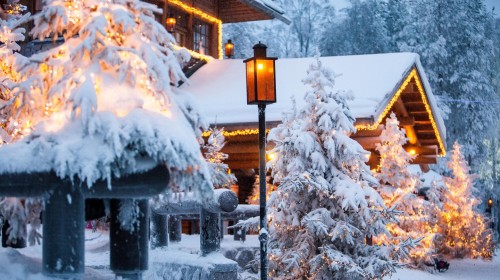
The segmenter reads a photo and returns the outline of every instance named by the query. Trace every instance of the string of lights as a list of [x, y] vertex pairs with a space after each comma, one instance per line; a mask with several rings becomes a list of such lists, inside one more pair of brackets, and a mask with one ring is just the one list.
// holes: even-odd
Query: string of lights
[[431, 109], [426, 95], [421, 82], [416, 68], [413, 69], [401, 85], [395, 94], [389, 102], [383, 111], [379, 116], [376, 121], [372, 124], [362, 124], [356, 125], [356, 130], [375, 130], [390, 112], [393, 106], [398, 99], [411, 81], [414, 80], [423, 102], [428, 115], [435, 134], [438, 141], [440, 153], [439, 156], [446, 156], [446, 150], [444, 147], [443, 141], [439, 131]]

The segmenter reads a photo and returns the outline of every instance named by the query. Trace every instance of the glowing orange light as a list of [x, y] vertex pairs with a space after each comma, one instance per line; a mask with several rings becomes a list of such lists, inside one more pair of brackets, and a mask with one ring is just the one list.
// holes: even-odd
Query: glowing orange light
[[274, 160], [276, 158], [276, 154], [274, 153], [271, 153], [267, 154], [268, 161], [269, 160]]
[[176, 25], [176, 18], [172, 15], [174, 14], [170, 14], [166, 20], [166, 27], [167, 31], [171, 33], [175, 31], [174, 30]]

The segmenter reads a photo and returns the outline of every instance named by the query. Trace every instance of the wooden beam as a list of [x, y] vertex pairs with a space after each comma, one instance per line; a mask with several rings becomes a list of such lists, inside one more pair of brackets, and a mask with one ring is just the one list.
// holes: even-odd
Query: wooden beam
[[221, 152], [229, 154], [238, 154], [253, 153], [257, 154], [258, 152], [258, 143], [256, 142], [249, 142], [237, 143], [231, 142], [227, 144], [222, 148]]
[[380, 157], [375, 151], [371, 151], [370, 157], [368, 163], [367, 161], [367, 165], [371, 168], [369, 169], [376, 169], [380, 163]]
[[372, 137], [353, 137], [351, 138], [355, 140], [366, 150], [370, 150], [375, 149], [375, 145], [376, 143], [380, 143], [381, 141], [379, 136], [376, 136]]
[[226, 136], [225, 140], [231, 143], [244, 142], [253, 142], [258, 143], [258, 134], [250, 134], [248, 135], [242, 135], [230, 136]]
[[415, 164], [435, 164], [437, 163], [437, 159], [436, 157], [428, 156], [418, 156], [410, 163]]
[[415, 119], [413, 117], [409, 116], [407, 117], [399, 117], [398, 119], [400, 123], [400, 126], [406, 127], [407, 126], [414, 126], [415, 124]]
[[438, 139], [433, 138], [435, 139], [420, 139], [419, 142], [423, 145], [437, 145], [439, 144], [437, 140]]
[[413, 118], [409, 114], [402, 100], [402, 98], [397, 98], [399, 99], [395, 102], [394, 106], [400, 114], [398, 117], [399, 123], [400, 121], [400, 126], [404, 128], [406, 132], [406, 135], [410, 144], [416, 144], [417, 142], [417, 137], [415, 131], [413, 127], [414, 126], [414, 122]]
[[411, 114], [414, 115], [423, 115], [428, 116], [428, 112], [426, 111], [412, 111]]
[[227, 163], [230, 169], [258, 169], [259, 165], [259, 164], [258, 160], [237, 161], [235, 160], [229, 160], [225, 162]]
[[411, 151], [412, 151], [417, 155], [432, 155], [436, 156], [438, 153], [438, 149], [437, 145], [422, 146], [410, 145], [405, 145], [404, 148], [407, 152], [412, 153]]
[[426, 134], [433, 134], [435, 133], [433, 129], [428, 129], [430, 130], [416, 130], [417, 134], [421, 134], [419, 133]]
[[246, 154], [229, 154], [227, 159], [226, 162], [231, 161], [240, 161], [257, 160], [258, 162], [259, 157], [258, 153], [250, 153]]

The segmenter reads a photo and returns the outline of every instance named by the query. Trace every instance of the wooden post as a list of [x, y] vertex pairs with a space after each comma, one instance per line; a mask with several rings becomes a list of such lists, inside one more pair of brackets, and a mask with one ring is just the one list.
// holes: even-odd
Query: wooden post
[[74, 186], [66, 185], [64, 187], [56, 188], [52, 194], [45, 202], [45, 209], [43, 213], [43, 247], [42, 252], [43, 274], [58, 278], [71, 276], [71, 278], [82, 278], [84, 273], [84, 230], [85, 226], [84, 215], [84, 199], [78, 187]]
[[200, 213], [200, 249], [202, 256], [206, 256], [212, 252], [216, 252], [220, 250], [220, 234], [219, 217], [219, 213], [213, 213], [206, 210], [202, 209]]
[[169, 215], [168, 218], [168, 227], [169, 231], [168, 232], [170, 241], [173, 242], [180, 242], [182, 239], [182, 222], [179, 216], [173, 215]]
[[168, 216], [159, 214], [151, 210], [151, 246], [153, 249], [161, 247], [168, 247]]
[[110, 202], [111, 213], [110, 232], [110, 266], [117, 276], [126, 279], [131, 279], [138, 280], [142, 279], [142, 272], [148, 269], [148, 255], [149, 227], [147, 225], [149, 221], [149, 203], [147, 199], [139, 199], [134, 202], [138, 204], [139, 209], [139, 216], [135, 224], [131, 225], [131, 229], [124, 229], [119, 219], [120, 209], [122, 203], [131, 203], [134, 199], [112, 199]]

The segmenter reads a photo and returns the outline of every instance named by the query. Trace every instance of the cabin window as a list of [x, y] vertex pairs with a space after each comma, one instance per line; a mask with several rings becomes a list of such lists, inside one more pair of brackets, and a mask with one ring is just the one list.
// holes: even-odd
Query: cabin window
[[202, 54], [210, 54], [210, 25], [205, 22], [195, 19], [194, 22], [194, 51], [195, 51]]

